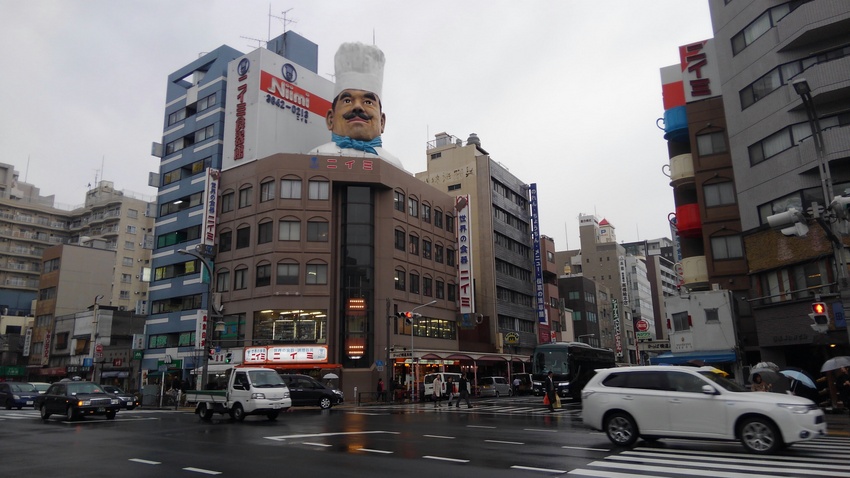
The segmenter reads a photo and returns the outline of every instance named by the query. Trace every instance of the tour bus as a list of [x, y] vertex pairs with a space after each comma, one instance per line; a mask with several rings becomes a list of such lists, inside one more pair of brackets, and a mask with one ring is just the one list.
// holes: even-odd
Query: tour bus
[[593, 375], [595, 369], [616, 367], [614, 352], [609, 349], [594, 348], [587, 344], [578, 342], [558, 342], [537, 345], [531, 358], [532, 368], [533, 391], [536, 396], [544, 394], [544, 382], [549, 371], [553, 371], [553, 380], [559, 396], [564, 397], [570, 396], [577, 401], [581, 399], [581, 390]]

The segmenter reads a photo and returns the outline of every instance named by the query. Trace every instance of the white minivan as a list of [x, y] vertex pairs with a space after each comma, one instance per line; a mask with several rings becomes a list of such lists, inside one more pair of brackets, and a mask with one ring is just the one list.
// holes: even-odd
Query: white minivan
[[459, 382], [461, 377], [461, 373], [452, 373], [442, 372], [440, 373], [436, 373], [426, 374], [424, 377], [424, 392], [425, 400], [432, 400], [434, 392], [434, 380], [439, 376], [441, 383], [441, 391], [440, 395], [444, 398], [447, 394], [447, 390], [446, 386], [448, 377], [451, 377], [452, 381], [456, 386]]

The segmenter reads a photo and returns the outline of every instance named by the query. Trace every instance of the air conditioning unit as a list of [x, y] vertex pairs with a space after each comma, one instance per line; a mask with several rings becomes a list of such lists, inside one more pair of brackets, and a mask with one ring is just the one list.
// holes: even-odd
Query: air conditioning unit
[[125, 311], [126, 309], [126, 307], [124, 306], [119, 306], [118, 309], [120, 311]]

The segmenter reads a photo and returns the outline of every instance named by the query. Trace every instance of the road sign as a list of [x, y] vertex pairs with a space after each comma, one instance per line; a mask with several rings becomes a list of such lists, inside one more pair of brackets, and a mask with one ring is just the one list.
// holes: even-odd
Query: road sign
[[641, 319], [636, 322], [635, 326], [637, 330], [641, 332], [645, 332], [649, 331], [650, 325], [648, 321], [644, 319]]
[[649, 339], [653, 338], [651, 332], [636, 332], [635, 334], [636, 338], [640, 340], [643, 339]]

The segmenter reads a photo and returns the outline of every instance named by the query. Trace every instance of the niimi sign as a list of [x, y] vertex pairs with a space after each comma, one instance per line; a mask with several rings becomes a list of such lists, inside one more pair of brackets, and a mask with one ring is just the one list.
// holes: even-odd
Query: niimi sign
[[472, 234], [469, 213], [470, 209], [469, 202], [469, 195], [456, 196], [455, 204], [455, 208], [457, 212], [458, 236], [458, 256], [459, 291], [460, 311], [461, 314], [471, 314], [475, 311], [474, 294], [472, 283], [473, 279], [473, 269], [471, 243]]

